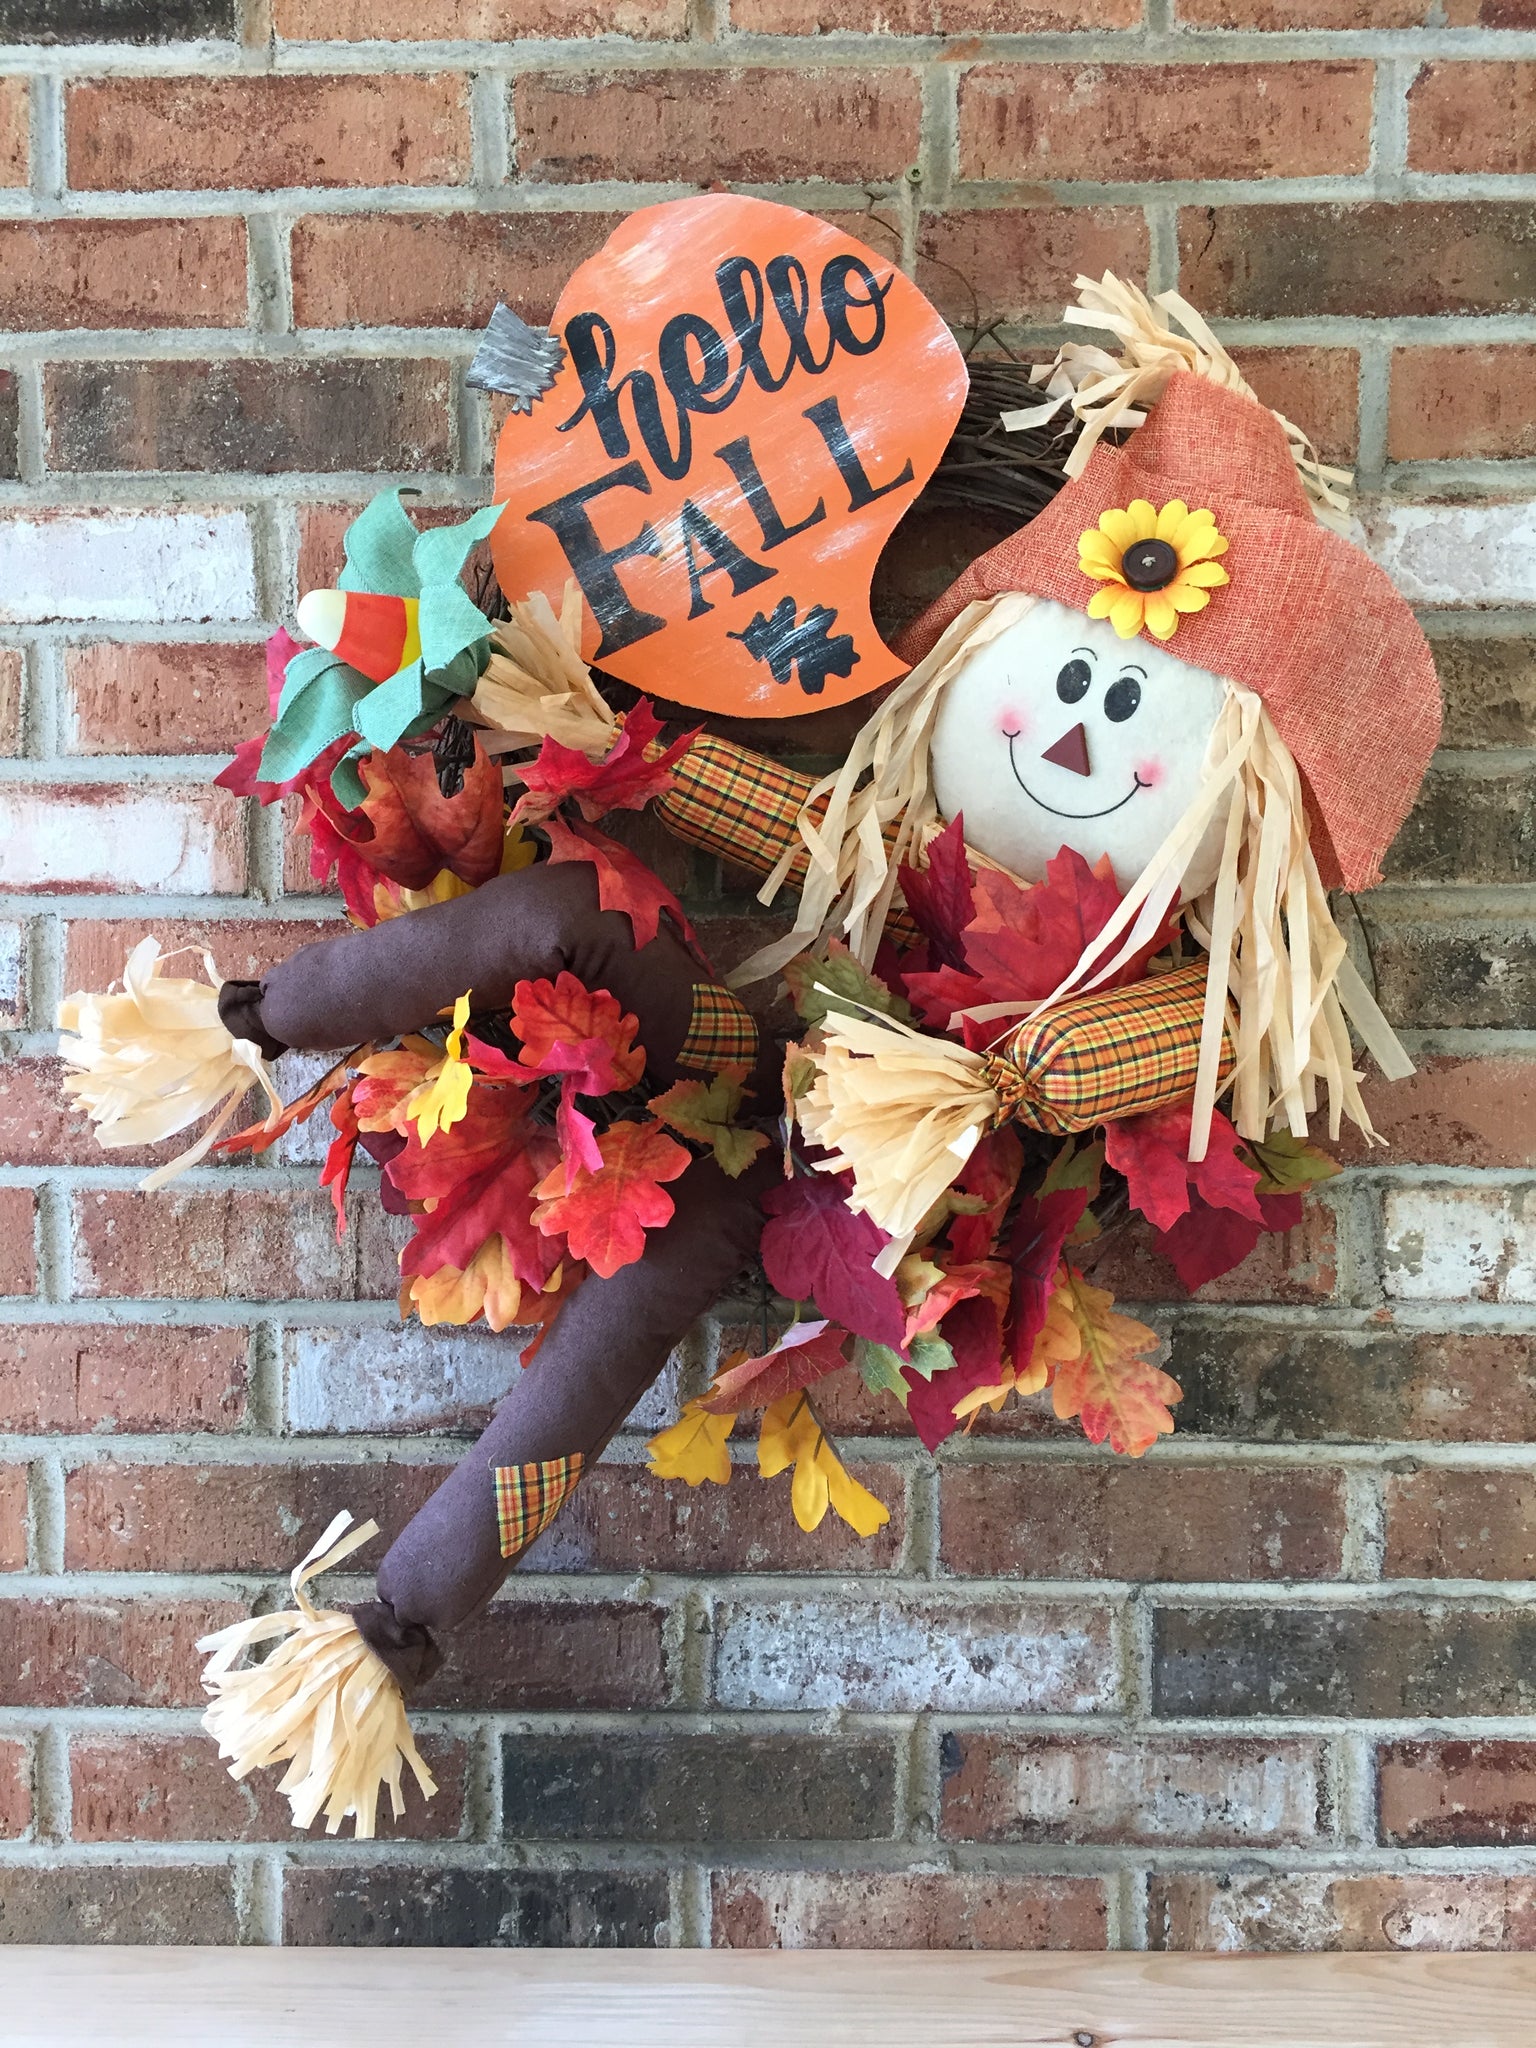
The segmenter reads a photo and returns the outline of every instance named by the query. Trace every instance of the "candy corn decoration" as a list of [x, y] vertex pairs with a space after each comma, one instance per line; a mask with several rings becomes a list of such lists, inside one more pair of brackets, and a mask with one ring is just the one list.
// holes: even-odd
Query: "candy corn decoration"
[[384, 682], [421, 657], [418, 599], [357, 590], [322, 589], [308, 593], [297, 606], [297, 622], [302, 633], [374, 682]]

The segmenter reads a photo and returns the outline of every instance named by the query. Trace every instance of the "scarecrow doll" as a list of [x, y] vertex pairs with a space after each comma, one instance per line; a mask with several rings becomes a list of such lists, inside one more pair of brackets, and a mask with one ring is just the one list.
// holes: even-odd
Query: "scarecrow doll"
[[[222, 779], [265, 800], [298, 795], [317, 874], [338, 871], [355, 931], [303, 948], [255, 983], [171, 979], [150, 939], [128, 961], [123, 992], [65, 1005], [70, 1086], [112, 1144], [213, 1124], [158, 1180], [214, 1150], [258, 1152], [324, 1105], [336, 1133], [323, 1177], [339, 1201], [359, 1146], [380, 1163], [382, 1199], [410, 1218], [401, 1311], [528, 1332], [517, 1382], [488, 1429], [382, 1559], [375, 1599], [348, 1611], [317, 1608], [307, 1584], [374, 1534], [340, 1514], [293, 1576], [297, 1605], [210, 1638], [208, 1724], [236, 1774], [280, 1763], [297, 1825], [352, 1816], [361, 1836], [408, 1769], [430, 1790], [403, 1703], [552, 1518], [691, 1324], [755, 1258], [796, 1319], [761, 1355], [735, 1357], [651, 1446], [654, 1471], [690, 1484], [728, 1481], [737, 1417], [760, 1410], [759, 1470], [789, 1472], [801, 1527], [833, 1511], [869, 1535], [887, 1512], [843, 1467], [811, 1389], [842, 1369], [894, 1397], [930, 1450], [986, 1410], [1049, 1390], [1057, 1415], [1135, 1455], [1171, 1427], [1178, 1387], [1150, 1361], [1157, 1340], [1088, 1279], [1096, 1239], [1134, 1208], [1191, 1287], [1297, 1219], [1300, 1187], [1334, 1169], [1307, 1134], [1318, 1101], [1371, 1134], [1350, 1029], [1386, 1076], [1409, 1070], [1333, 922], [1328, 890], [1368, 888], [1413, 798], [1439, 727], [1429, 650], [1387, 579], [1339, 533], [1342, 480], [1252, 394], [1198, 315], [1105, 278], [1067, 317], [1113, 333], [1119, 350], [1064, 348], [1025, 429], [1071, 414], [1057, 494], [885, 650], [848, 560], [874, 554], [937, 461], [965, 394], [964, 365], [913, 287], [837, 231], [763, 202], [709, 197], [643, 213], [616, 236], [626, 290], [658, 298], [657, 348], [625, 369], [628, 330], [579, 272], [546, 334], [504, 317], [493, 338], [512, 403], [490, 512], [419, 534], [391, 492], [350, 533], [344, 586], [299, 608], [314, 648], [281, 638], [273, 651], [273, 723]], [[675, 898], [598, 819], [647, 806], [679, 837], [763, 874], [765, 902], [793, 891], [792, 929], [723, 980], [703, 957]], [[668, 734], [643, 696], [617, 714], [587, 664], [685, 704], [787, 715], [891, 684], [836, 772], [816, 779], [703, 729]], [[850, 385], [830, 390], [840, 348], [889, 421], [879, 350], [907, 321], [929, 406], [921, 447], [863, 432]], [[715, 427], [711, 481], [689, 470], [683, 436], [756, 393], [793, 399], [805, 463], [771, 477], [764, 438]], [[658, 217], [709, 252], [720, 320], [667, 306], [677, 281], [632, 258]], [[782, 971], [805, 1026], [795, 1045], [766, 1044], [734, 989]], [[602, 494], [671, 480], [688, 494], [634, 532], [596, 524]], [[281, 1103], [268, 1064], [289, 1048], [346, 1049], [299, 1102]], [[459, 572], [487, 533], [506, 603], [470, 601]], [[584, 434], [609, 466], [575, 485], [557, 471]], [[254, 1078], [270, 1096], [260, 1123], [227, 1129]]]

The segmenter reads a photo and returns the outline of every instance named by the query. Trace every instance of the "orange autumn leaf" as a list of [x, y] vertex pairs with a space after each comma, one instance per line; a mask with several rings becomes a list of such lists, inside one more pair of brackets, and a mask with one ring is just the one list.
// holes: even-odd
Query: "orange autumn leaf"
[[598, 1141], [603, 1164], [598, 1173], [581, 1166], [566, 1190], [566, 1164], [557, 1165], [533, 1191], [542, 1199], [531, 1220], [546, 1234], [565, 1233], [572, 1256], [585, 1261], [605, 1279], [643, 1254], [646, 1229], [669, 1222], [675, 1205], [660, 1183], [677, 1178], [689, 1165], [691, 1155], [653, 1122], [626, 1121], [611, 1125]]
[[370, 1052], [366, 1044], [345, 1055], [295, 1100], [285, 1105], [281, 1113], [219, 1139], [211, 1148], [216, 1153], [230, 1155], [243, 1152], [256, 1156], [266, 1151], [293, 1127], [308, 1120], [319, 1107], [347, 1085], [349, 1067], [357, 1064], [359, 1056]]
[[375, 1053], [357, 1062], [360, 1076], [353, 1093], [360, 1131], [381, 1132], [397, 1129], [397, 1115], [405, 1101], [442, 1060], [441, 1050], [427, 1039], [412, 1034], [397, 1049]]
[[1182, 1399], [1182, 1388], [1144, 1356], [1162, 1341], [1146, 1326], [1114, 1310], [1110, 1292], [1093, 1286], [1069, 1267], [1065, 1269], [1065, 1283], [1051, 1299], [1066, 1295], [1077, 1328], [1079, 1348], [1076, 1356], [1059, 1362], [1053, 1385], [1053, 1404], [1058, 1419], [1079, 1418], [1086, 1437], [1095, 1444], [1108, 1438], [1112, 1450], [1139, 1457], [1159, 1436], [1173, 1432], [1174, 1423], [1167, 1404]]
[[583, 1094], [603, 1094], [634, 1087], [644, 1071], [644, 1052], [634, 1044], [639, 1022], [606, 989], [589, 990], [574, 974], [562, 971], [554, 982], [522, 980], [516, 984], [511, 1026], [520, 1044], [519, 1063], [539, 1075], [573, 1073]]
[[500, 1332], [518, 1320], [523, 1290], [512, 1264], [506, 1243], [499, 1233], [492, 1233], [475, 1253], [466, 1269], [443, 1265], [430, 1275], [414, 1277], [405, 1292], [423, 1325], [449, 1324], [465, 1326], [482, 1314], [491, 1329]]

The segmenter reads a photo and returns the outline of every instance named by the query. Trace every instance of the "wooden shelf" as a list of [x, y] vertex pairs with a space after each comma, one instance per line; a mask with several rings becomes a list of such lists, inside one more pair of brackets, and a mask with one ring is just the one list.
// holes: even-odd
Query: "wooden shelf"
[[1536, 1956], [1398, 1954], [1216, 1957], [1199, 1955], [856, 1952], [689, 1952], [394, 1949], [30, 1948], [0, 1949], [0, 2041], [15, 2048], [441, 2048], [1193, 2048], [1529, 2048], [1536, 2039]]

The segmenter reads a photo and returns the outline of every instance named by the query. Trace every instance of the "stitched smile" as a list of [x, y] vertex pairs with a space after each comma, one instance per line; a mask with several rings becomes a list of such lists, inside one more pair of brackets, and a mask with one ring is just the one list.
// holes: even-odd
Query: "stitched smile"
[[1092, 820], [1109, 815], [1124, 807], [1139, 790], [1152, 786], [1133, 772], [1133, 787], [1122, 799], [1104, 809], [1089, 813], [1076, 813], [1062, 810], [1046, 803], [1030, 790], [1020, 774], [1014, 756], [1014, 740], [1017, 735], [1007, 734], [1011, 770], [1022, 791], [1040, 808], [1053, 815], [1080, 821]]

